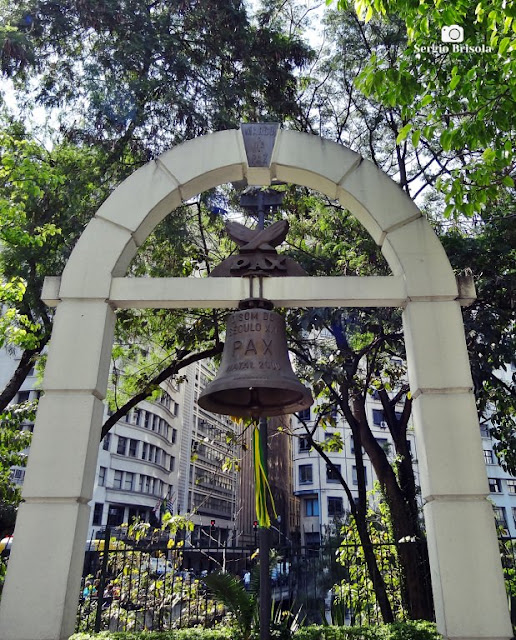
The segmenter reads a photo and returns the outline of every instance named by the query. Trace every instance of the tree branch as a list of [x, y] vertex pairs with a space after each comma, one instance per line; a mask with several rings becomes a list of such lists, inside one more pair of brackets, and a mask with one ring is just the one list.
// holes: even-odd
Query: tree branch
[[101, 435], [101, 441], [114, 425], [135, 406], [140, 402], [144, 400], [150, 395], [157, 385], [174, 375], [180, 370], [193, 363], [203, 359], [212, 357], [222, 352], [225, 343], [220, 342], [212, 347], [202, 352], [194, 353], [175, 361], [150, 380], [148, 381], [143, 390], [134, 396], [112, 414], [103, 424]]
[[50, 334], [40, 339], [40, 343], [37, 348], [24, 350], [17, 367], [11, 378], [0, 395], [0, 414], [4, 411], [7, 406], [12, 400], [21, 387], [27, 376], [35, 361], [34, 356], [39, 355], [50, 338]]

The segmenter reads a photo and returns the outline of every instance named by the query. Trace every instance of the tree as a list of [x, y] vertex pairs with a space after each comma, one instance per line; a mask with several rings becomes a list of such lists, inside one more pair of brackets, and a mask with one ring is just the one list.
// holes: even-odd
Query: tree
[[51, 2], [47, 0], [27, 0], [5, 11], [3, 72], [14, 78], [18, 86], [37, 76], [39, 88], [34, 96], [37, 102], [51, 108], [59, 107], [63, 129], [71, 138], [101, 145], [109, 151], [108, 161], [117, 161], [127, 150], [146, 159], [179, 142], [208, 132], [235, 127], [241, 120], [284, 119], [296, 112], [294, 70], [309, 59], [310, 51], [298, 38], [264, 22], [257, 26], [251, 23], [241, 0], [226, 2], [153, 2], [109, 0], [100, 5], [96, 2]]
[[45, 275], [61, 271], [75, 241], [94, 212], [99, 198], [105, 197], [113, 185], [109, 175], [101, 176], [98, 171], [100, 153], [94, 149], [81, 149], [68, 142], [57, 144], [49, 151], [17, 122], [3, 118], [4, 127], [0, 135], [1, 162], [0, 171], [0, 302], [5, 309], [0, 324], [0, 346], [19, 349], [21, 356], [14, 375], [0, 394], [1, 413], [17, 392], [50, 338], [52, 323], [52, 312], [40, 301], [41, 289]]
[[[15, 373], [0, 394], [0, 414], [13, 399], [49, 341], [53, 315], [39, 299], [44, 276], [60, 274], [76, 240], [108, 193], [138, 166], [172, 144], [211, 131], [237, 125], [240, 120], [261, 118], [284, 119], [295, 109], [295, 68], [310, 59], [310, 49], [277, 27], [251, 25], [243, 5], [238, 0], [221, 6], [216, 3], [157, 2], [151, 5], [141, 2], [59, 3], [34, 0], [13, 5], [1, 4], [2, 73], [13, 81], [22, 116], [28, 120], [35, 105], [57, 110], [61, 129], [51, 135], [48, 129], [40, 131], [45, 145], [27, 127], [4, 115], [5, 128], [0, 139], [2, 152], [0, 194], [0, 302], [5, 310], [0, 323], [0, 346], [16, 349], [21, 356]], [[114, 416], [103, 432], [140, 400], [157, 392], [159, 382], [195, 360], [219, 353], [222, 347], [218, 337], [216, 313], [185, 314], [162, 311], [155, 313], [119, 312], [115, 361], [137, 354], [139, 341], [160, 343], [162, 362], [155, 358], [152, 366], [125, 378], [127, 392], [132, 386], [133, 399], [126, 395], [113, 400]], [[132, 273], [187, 275], [207, 260], [203, 238], [188, 233], [190, 211], [187, 207], [170, 221], [165, 221], [146, 244], [132, 266]], [[208, 342], [203, 352], [200, 336], [205, 327]], [[268, 55], [270, 64], [262, 65], [262, 55]]]
[[[52, 317], [39, 299], [43, 275], [60, 274], [75, 240], [112, 187], [152, 156], [178, 141], [217, 129], [235, 126], [240, 119], [260, 117], [261, 112], [282, 119], [294, 109], [295, 67], [308, 61], [311, 52], [297, 39], [282, 32], [277, 26], [252, 26], [240, 1], [220, 6], [215, 3], [145, 3], [135, 0], [127, 6], [113, 0], [99, 7], [97, 3], [53, 3], [42, 0], [0, 7], [4, 25], [0, 31], [3, 42], [2, 72], [13, 79], [17, 95], [26, 115], [37, 104], [59, 109], [60, 133], [50, 143], [52, 150], [48, 151], [17, 124], [4, 140], [4, 172], [2, 221], [7, 225], [2, 239], [2, 302], [11, 305], [0, 328], [22, 351], [20, 364], [13, 380], [0, 395], [0, 409], [12, 400], [34, 360], [49, 339]], [[163, 224], [154, 263], [164, 258], [164, 237], [178, 226]], [[172, 264], [185, 275], [186, 255], [181, 251], [184, 265]], [[41, 91], [33, 92], [31, 82], [37, 77]], [[148, 242], [144, 251], [148, 261], [153, 243]], [[269, 53], [270, 63], [264, 67], [260, 60]], [[79, 40], [85, 47], [76, 48]]]
[[[489, 205], [514, 188], [513, 122], [509, 115], [514, 111], [516, 96], [515, 70], [516, 66], [515, 24], [516, 8], [513, 2], [478, 2], [473, 12], [470, 3], [464, 1], [444, 6], [439, 1], [418, 4], [405, 0], [357, 0], [353, 5], [359, 20], [372, 25], [403, 21], [407, 35], [406, 45], [396, 58], [390, 57], [388, 49], [371, 49], [368, 62], [356, 80], [358, 89], [382, 105], [396, 107], [400, 112], [401, 123], [396, 142], [406, 154], [411, 148], [425, 178], [435, 185], [446, 201], [445, 216], [471, 216], [489, 211]], [[447, 30], [450, 25], [458, 25], [464, 32], [464, 42], [453, 42]], [[347, 0], [338, 0], [337, 7], [347, 11], [353, 3]]]

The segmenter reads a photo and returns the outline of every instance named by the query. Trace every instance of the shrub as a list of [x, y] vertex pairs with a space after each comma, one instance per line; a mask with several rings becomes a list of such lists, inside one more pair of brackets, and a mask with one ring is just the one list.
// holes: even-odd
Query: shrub
[[[294, 633], [293, 640], [442, 640], [442, 636], [437, 632], [435, 624], [424, 621], [414, 621], [416, 622], [398, 623], [366, 627], [324, 626], [314, 626], [302, 627]], [[228, 628], [210, 629], [193, 628], [162, 632], [113, 632], [105, 631], [98, 634], [90, 633], [78, 633], [72, 636], [69, 640], [231, 640], [234, 636], [234, 631]]]
[[309, 626], [300, 628], [294, 635], [294, 640], [441, 640], [442, 636], [437, 632], [435, 624], [425, 621], [416, 621], [404, 623], [394, 623], [385, 625], [357, 627], [335, 626]]
[[69, 640], [231, 640], [234, 634], [229, 628], [211, 629], [192, 628], [190, 629], [181, 629], [163, 632], [151, 632], [141, 631], [117, 632], [103, 631], [97, 634], [93, 632], [83, 632], [72, 635]]

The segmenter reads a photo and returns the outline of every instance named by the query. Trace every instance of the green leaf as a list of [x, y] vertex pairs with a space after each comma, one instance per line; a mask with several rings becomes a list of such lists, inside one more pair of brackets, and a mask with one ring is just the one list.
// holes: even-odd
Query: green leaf
[[505, 186], [513, 188], [515, 184], [513, 179], [511, 176], [507, 175], [503, 177], [502, 182]]
[[448, 151], [450, 150], [452, 145], [451, 144], [452, 139], [453, 131], [452, 129], [446, 129], [441, 133], [440, 138], [440, 143], [444, 151]]
[[461, 76], [459, 75], [454, 75], [449, 84], [449, 88], [453, 91], [457, 86], [459, 83], [461, 79]]
[[490, 162], [496, 158], [496, 152], [492, 149], [488, 148], [482, 154], [483, 161]]
[[508, 48], [512, 40], [508, 37], [504, 37], [501, 41], [499, 45], [499, 49], [498, 50], [500, 55], [504, 55]]
[[414, 147], [417, 147], [419, 143], [421, 135], [421, 131], [417, 130], [418, 131], [414, 131], [412, 135], [412, 143]]
[[400, 131], [396, 139], [396, 144], [400, 144], [403, 140], [405, 140], [412, 128], [412, 123], [411, 123], [404, 125]]

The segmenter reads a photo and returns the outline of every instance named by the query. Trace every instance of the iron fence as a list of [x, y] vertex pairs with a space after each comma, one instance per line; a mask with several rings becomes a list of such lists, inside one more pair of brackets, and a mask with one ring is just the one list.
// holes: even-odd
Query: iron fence
[[[256, 545], [244, 547], [210, 545], [191, 547], [184, 541], [166, 538], [135, 541], [120, 536], [115, 539], [107, 529], [104, 539], [91, 541], [85, 555], [84, 574], [77, 620], [77, 630], [164, 630], [195, 626], [211, 627], [222, 621], [228, 612], [212, 599], [202, 580], [209, 572], [224, 571], [238, 576], [245, 587], [249, 587], [249, 577], [255, 574], [258, 561]], [[336, 547], [279, 547], [273, 550], [270, 561], [271, 591], [275, 606], [296, 611], [301, 608], [305, 624], [328, 622], [343, 624], [379, 624], [382, 619], [376, 600], [374, 586], [369, 577], [361, 547], [355, 543]], [[401, 621], [407, 618], [400, 583], [400, 571], [395, 544], [373, 544], [376, 557], [396, 618]]]

